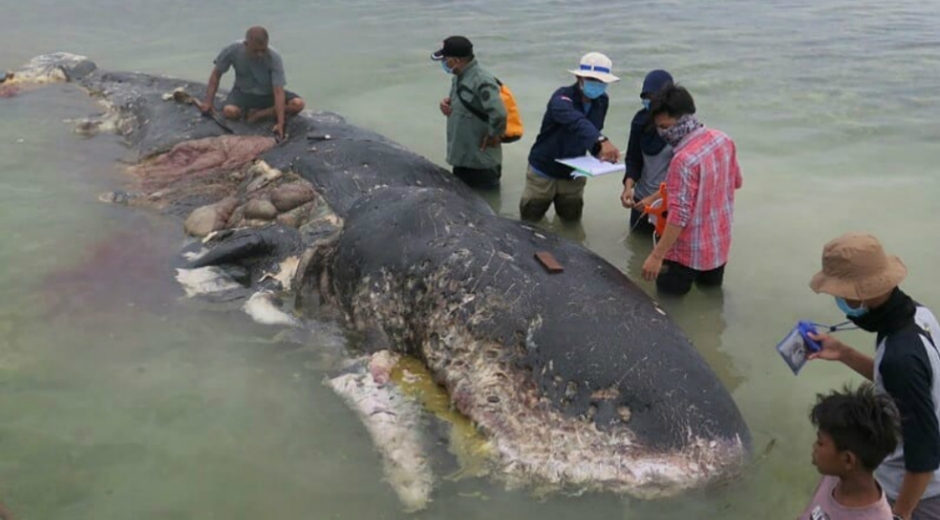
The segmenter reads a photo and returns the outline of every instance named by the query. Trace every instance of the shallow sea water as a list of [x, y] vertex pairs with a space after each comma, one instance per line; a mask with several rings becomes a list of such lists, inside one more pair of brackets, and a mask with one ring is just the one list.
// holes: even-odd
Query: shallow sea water
[[[664, 67], [693, 92], [702, 120], [735, 138], [745, 181], [736, 204], [734, 243], [724, 290], [661, 303], [690, 337], [735, 398], [754, 434], [756, 452], [773, 441], [773, 448], [744, 477], [719, 488], [664, 501], [641, 502], [605, 495], [540, 499], [474, 479], [442, 482], [428, 511], [406, 516], [387, 485], [365, 429], [321, 381], [347, 339], [329, 323], [316, 324], [308, 341], [293, 341], [277, 328], [253, 324], [238, 310], [187, 301], [172, 277], [175, 258], [185, 239], [176, 220], [99, 203], [96, 194], [121, 185], [126, 152], [114, 136], [78, 137], [63, 120], [89, 115], [97, 109], [81, 92], [59, 85], [0, 100], [0, 359], [0, 498], [24, 519], [225, 518], [663, 518], [751, 518], [758, 515], [797, 516], [819, 478], [809, 460], [814, 433], [806, 417], [815, 394], [857, 379], [843, 366], [814, 362], [795, 378], [772, 348], [798, 319], [840, 321], [832, 299], [812, 294], [807, 285], [826, 241], [849, 229], [873, 231], [911, 270], [904, 287], [925, 304], [940, 308], [940, 289], [931, 276], [940, 259], [937, 211], [940, 101], [940, 6], [907, 0], [892, 3], [792, 0], [770, 4], [743, 0], [587, 3], [583, 1], [441, 2], [426, 0], [303, 3], [285, 0], [235, 6], [221, 1], [39, 0], [3, 6], [11, 26], [0, 33], [0, 66], [13, 70], [37, 54], [62, 50], [88, 55], [104, 69], [145, 71], [205, 81], [216, 52], [254, 23], [266, 24], [286, 62], [289, 86], [305, 97], [311, 108], [337, 111], [354, 123], [378, 131], [443, 164], [445, 127], [436, 102], [447, 93], [448, 79], [427, 56], [449, 34], [464, 33], [475, 42], [480, 61], [513, 87], [528, 131], [521, 142], [506, 146], [503, 188], [488, 201], [504, 216], [517, 218], [527, 154], [551, 90], [571, 81], [566, 72], [585, 51], [600, 50], [611, 56], [622, 82], [609, 89], [613, 98], [606, 132], [623, 147], [644, 73]], [[601, 178], [589, 181], [582, 225], [560, 226], [551, 214], [542, 225], [585, 244], [636, 280], [651, 243], [626, 234], [626, 213], [619, 205], [620, 180]], [[844, 338], [865, 349], [873, 338], [851, 331]]]

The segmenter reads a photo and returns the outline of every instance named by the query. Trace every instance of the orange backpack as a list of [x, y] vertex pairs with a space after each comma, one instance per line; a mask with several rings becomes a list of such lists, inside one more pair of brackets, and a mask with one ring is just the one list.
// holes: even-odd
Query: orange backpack
[[500, 95], [504, 103], [507, 113], [507, 117], [506, 130], [502, 138], [502, 143], [511, 143], [517, 141], [522, 137], [524, 130], [523, 123], [520, 116], [516, 101], [510, 89], [503, 83], [497, 79], [497, 83], [500, 87]]
[[[501, 139], [502, 143], [511, 143], [517, 141], [522, 137], [524, 130], [523, 125], [516, 101], [510, 89], [502, 82], [497, 77], [496, 81], [499, 88], [499, 92], [507, 113], [506, 129]], [[476, 116], [484, 121], [488, 120], [487, 115], [479, 110], [473, 107], [460, 96], [457, 96], [467, 109]]]

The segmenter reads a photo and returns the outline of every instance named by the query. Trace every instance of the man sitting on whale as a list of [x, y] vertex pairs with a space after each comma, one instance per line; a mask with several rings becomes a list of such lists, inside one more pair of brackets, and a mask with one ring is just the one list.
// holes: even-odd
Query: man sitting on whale
[[268, 46], [269, 38], [267, 31], [262, 26], [248, 28], [244, 41], [236, 42], [224, 48], [214, 62], [215, 66], [209, 78], [206, 101], [199, 106], [205, 112], [215, 111], [214, 101], [221, 77], [233, 66], [235, 70], [235, 78], [234, 85], [224, 103], [223, 112], [226, 118], [235, 120], [244, 116], [248, 122], [255, 122], [274, 116], [276, 123], [273, 130], [280, 139], [284, 136], [285, 114], [296, 114], [304, 109], [305, 103], [298, 95], [285, 89], [286, 79], [282, 59], [276, 50]]

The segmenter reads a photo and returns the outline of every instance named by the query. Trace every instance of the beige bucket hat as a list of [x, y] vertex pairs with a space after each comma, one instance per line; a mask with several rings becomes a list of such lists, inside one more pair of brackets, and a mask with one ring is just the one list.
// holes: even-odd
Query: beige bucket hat
[[887, 293], [900, 284], [907, 274], [907, 269], [898, 257], [886, 255], [881, 244], [875, 236], [862, 233], [847, 233], [825, 244], [822, 257], [822, 270], [814, 275], [810, 283], [811, 289], [818, 293], [823, 293], [852, 300], [867, 300]]

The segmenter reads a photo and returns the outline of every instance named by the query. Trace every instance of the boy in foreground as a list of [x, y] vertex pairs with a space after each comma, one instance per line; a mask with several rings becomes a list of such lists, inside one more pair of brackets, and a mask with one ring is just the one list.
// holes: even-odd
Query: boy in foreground
[[813, 446], [812, 461], [822, 477], [812, 499], [798, 520], [892, 520], [892, 511], [884, 492], [874, 478], [873, 472], [882, 461], [896, 449], [900, 433], [900, 423], [897, 409], [889, 396], [876, 392], [872, 384], [864, 384], [854, 391], [847, 388], [842, 392], [834, 392], [826, 396], [820, 395], [809, 416], [817, 431], [817, 439]]

